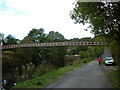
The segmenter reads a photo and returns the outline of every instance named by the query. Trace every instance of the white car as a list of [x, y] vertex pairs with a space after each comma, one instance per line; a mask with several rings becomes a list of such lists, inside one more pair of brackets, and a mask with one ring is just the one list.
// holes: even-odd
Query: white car
[[114, 65], [114, 62], [113, 57], [106, 57], [105, 60], [105, 65]]

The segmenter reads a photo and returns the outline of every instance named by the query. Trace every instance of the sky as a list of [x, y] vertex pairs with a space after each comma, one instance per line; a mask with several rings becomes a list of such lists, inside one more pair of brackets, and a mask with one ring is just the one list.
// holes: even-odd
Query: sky
[[78, 38], [89, 37], [93, 37], [93, 34], [90, 33], [90, 30], [88, 31], [83, 30], [86, 29], [88, 26], [88, 24], [84, 25], [80, 24], [74, 24], [74, 20], [71, 19], [69, 13], [70, 15], [70, 11], [72, 11], [74, 7], [75, 0], [0, 0], [0, 33], [4, 33], [5, 35], [6, 36], [10, 34], [14, 36], [18, 39], [22, 40], [29, 32], [32, 28], [41, 29], [39, 28], [44, 28], [46, 34], [48, 34], [50, 30], [51, 31], [56, 31], [62, 34], [67, 39]]

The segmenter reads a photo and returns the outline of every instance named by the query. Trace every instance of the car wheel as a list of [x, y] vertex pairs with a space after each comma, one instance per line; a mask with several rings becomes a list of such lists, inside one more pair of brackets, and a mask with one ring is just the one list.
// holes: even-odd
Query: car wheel
[[104, 65], [107, 66], [107, 64]]

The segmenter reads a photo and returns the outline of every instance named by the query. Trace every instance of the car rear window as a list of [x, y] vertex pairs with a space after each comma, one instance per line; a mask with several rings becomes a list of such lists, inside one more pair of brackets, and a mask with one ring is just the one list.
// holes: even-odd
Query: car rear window
[[110, 60], [114, 58], [111, 57], [106, 57], [106, 60]]

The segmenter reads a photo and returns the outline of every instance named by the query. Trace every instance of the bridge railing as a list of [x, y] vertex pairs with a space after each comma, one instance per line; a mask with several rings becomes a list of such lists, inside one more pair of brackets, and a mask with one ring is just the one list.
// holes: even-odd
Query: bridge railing
[[78, 41], [76, 42], [54, 42], [40, 43], [32, 43], [20, 44], [6, 45], [4, 45], [0, 46], [0, 49], [6, 49], [15, 48], [28, 47], [45, 47], [58, 46], [104, 46], [108, 44], [106, 42], [98, 41], [91, 42], [85, 41]]

